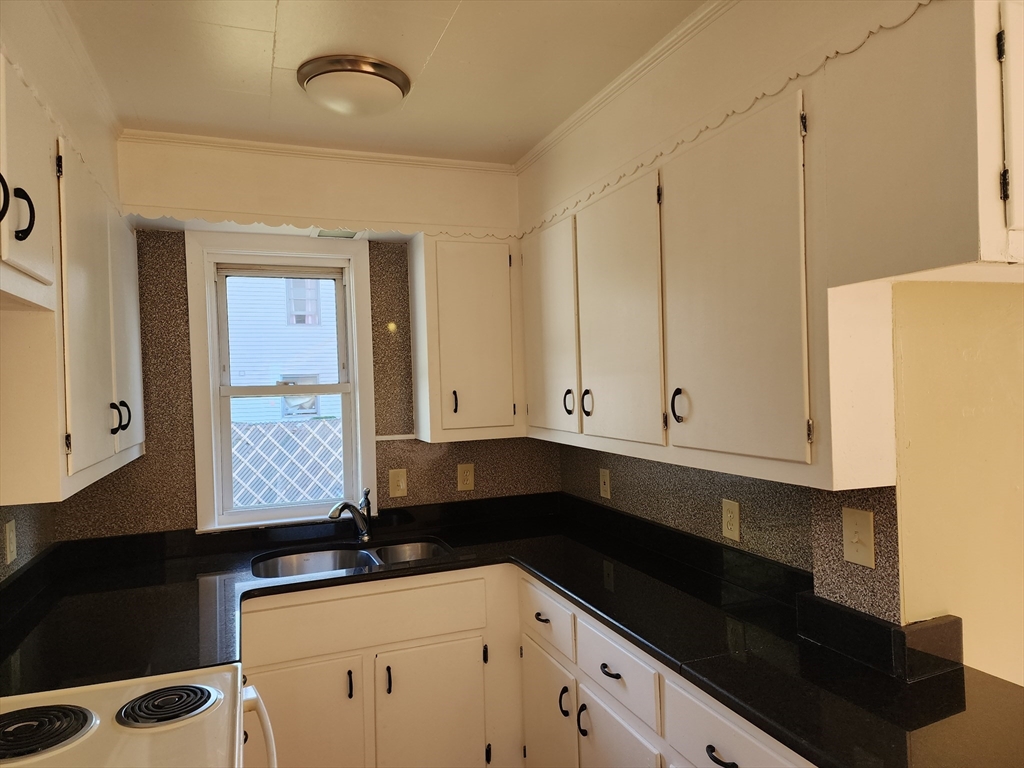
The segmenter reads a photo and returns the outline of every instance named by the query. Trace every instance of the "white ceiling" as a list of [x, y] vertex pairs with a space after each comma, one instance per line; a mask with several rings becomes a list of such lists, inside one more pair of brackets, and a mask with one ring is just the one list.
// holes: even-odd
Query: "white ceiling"
[[[68, 0], [65, 4], [110, 95], [121, 124], [126, 128], [454, 159], [513, 163], [700, 6], [703, 0]], [[401, 67], [412, 79], [412, 90], [399, 110], [373, 117], [342, 117], [315, 105], [296, 83], [295, 69], [306, 59], [332, 53], [352, 53], [380, 58]]]

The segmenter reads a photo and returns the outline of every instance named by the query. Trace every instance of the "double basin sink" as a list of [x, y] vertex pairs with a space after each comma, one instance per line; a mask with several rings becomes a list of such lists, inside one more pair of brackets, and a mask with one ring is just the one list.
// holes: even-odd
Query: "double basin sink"
[[451, 549], [439, 541], [417, 541], [413, 542], [377, 546], [369, 545], [361, 549], [337, 548], [287, 554], [272, 554], [258, 558], [252, 564], [253, 575], [262, 578], [281, 578], [325, 572], [345, 571], [355, 573], [364, 572], [384, 566], [408, 563], [451, 555]]

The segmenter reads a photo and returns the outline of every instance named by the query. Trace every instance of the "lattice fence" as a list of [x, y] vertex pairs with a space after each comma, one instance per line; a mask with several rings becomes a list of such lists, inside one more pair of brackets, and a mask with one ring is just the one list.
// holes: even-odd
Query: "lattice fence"
[[235, 508], [262, 505], [282, 504], [342, 498], [344, 494], [343, 471], [343, 431], [341, 419], [317, 419], [293, 422], [265, 423], [232, 423], [233, 504]]

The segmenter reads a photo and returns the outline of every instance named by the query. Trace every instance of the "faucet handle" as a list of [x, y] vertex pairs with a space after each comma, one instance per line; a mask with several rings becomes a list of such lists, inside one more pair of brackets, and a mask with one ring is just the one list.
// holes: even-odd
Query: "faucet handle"
[[372, 508], [369, 498], [371, 491], [369, 488], [364, 488], [362, 492], [362, 497], [359, 506], [360, 509], [365, 511], [368, 516]]

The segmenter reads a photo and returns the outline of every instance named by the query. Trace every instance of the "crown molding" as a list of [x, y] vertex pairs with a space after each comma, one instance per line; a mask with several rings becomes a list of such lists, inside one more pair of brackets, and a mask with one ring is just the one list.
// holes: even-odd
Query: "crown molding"
[[121, 131], [119, 143], [215, 149], [239, 152], [378, 165], [410, 167], [506, 175], [515, 175], [514, 165], [474, 161], [466, 161], [314, 147], [266, 142], [130, 129]]
[[637, 61], [545, 137], [514, 164], [514, 171], [517, 175], [526, 170], [589, 120], [622, 92], [738, 3], [740, 0], [708, 0]]

